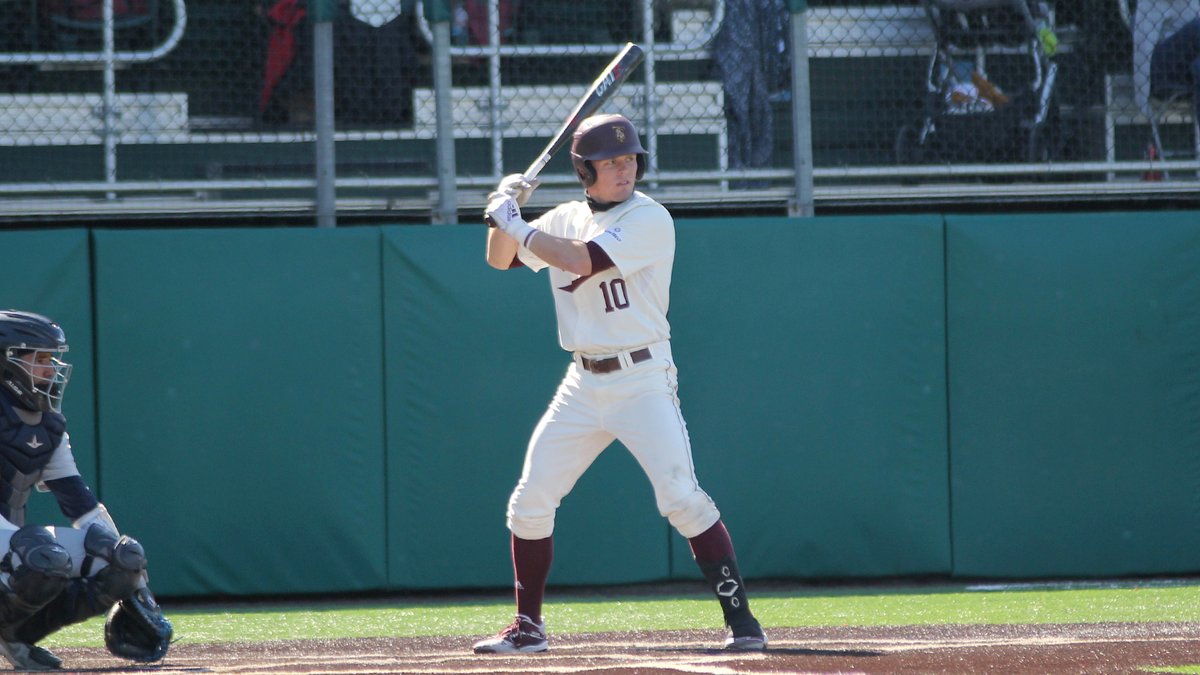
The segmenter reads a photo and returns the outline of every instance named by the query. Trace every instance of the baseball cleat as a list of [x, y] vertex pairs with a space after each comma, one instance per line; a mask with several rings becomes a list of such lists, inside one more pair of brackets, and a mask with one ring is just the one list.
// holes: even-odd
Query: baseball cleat
[[755, 622], [754, 626], [745, 630], [731, 630], [724, 644], [724, 649], [734, 651], [761, 651], [767, 649], [768, 639], [760, 625]]
[[533, 653], [546, 651], [548, 647], [548, 641], [543, 624], [534, 623], [528, 616], [518, 614], [511, 624], [495, 636], [475, 643], [473, 651], [478, 654], [505, 653]]
[[49, 651], [41, 647], [20, 642], [11, 642], [0, 640], [0, 654], [12, 664], [15, 670], [34, 671], [44, 671], [60, 669], [63, 661]]

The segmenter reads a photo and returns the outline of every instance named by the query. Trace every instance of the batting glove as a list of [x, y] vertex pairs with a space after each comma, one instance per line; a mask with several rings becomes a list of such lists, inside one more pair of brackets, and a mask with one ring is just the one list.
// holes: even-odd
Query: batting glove
[[526, 203], [534, 190], [541, 184], [539, 178], [528, 179], [522, 174], [511, 174], [504, 177], [497, 186], [496, 191], [506, 193], [513, 197], [519, 207], [523, 207]]
[[521, 217], [520, 208], [514, 198], [506, 192], [497, 191], [490, 194], [488, 204], [485, 210], [485, 218], [490, 226], [496, 227], [512, 238], [518, 243], [528, 248], [530, 241], [537, 230], [531, 226]]

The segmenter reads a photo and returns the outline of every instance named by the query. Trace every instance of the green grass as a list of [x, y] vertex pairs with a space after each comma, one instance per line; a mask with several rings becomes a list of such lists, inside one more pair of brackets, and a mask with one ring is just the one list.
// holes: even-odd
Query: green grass
[[[1131, 622], [1200, 622], [1200, 580], [1175, 581], [1031, 585], [1002, 590], [978, 590], [962, 585], [890, 587], [803, 587], [792, 590], [767, 590], [751, 594], [752, 608], [766, 627], [918, 625]], [[489, 599], [403, 598], [317, 602], [238, 603], [225, 606], [163, 604], [175, 625], [177, 638], [191, 642], [260, 641], [294, 639], [460, 635], [467, 639], [494, 633], [511, 619], [513, 609], [510, 596]], [[720, 612], [711, 596], [686, 593], [669, 595], [626, 592], [610, 595], [552, 590], [546, 608], [549, 629], [556, 634], [624, 630], [720, 629]], [[102, 618], [96, 618], [51, 635], [44, 643], [47, 647], [102, 646]]]

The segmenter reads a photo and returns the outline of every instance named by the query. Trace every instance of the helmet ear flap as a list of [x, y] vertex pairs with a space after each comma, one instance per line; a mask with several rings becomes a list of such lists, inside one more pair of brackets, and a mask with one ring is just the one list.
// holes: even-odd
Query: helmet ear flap
[[594, 166], [590, 160], [583, 159], [575, 162], [577, 176], [585, 188], [590, 187], [595, 184], [597, 177], [597, 173]]

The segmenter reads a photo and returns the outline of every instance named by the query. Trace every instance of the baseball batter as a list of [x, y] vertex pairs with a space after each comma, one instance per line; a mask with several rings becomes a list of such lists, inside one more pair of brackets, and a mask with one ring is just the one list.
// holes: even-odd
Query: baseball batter
[[[145, 551], [138, 541], [120, 534], [114, 521], [78, 473], [60, 406], [72, 367], [62, 359], [69, 346], [59, 325], [36, 313], [0, 310], [0, 553], [0, 654], [19, 670], [51, 670], [61, 668], [61, 659], [35, 643], [63, 627], [109, 611], [105, 629], [106, 646], [117, 656], [145, 662], [159, 660], [166, 654], [173, 631], [147, 586]], [[35, 486], [54, 495], [63, 514], [72, 520], [72, 527], [48, 527], [25, 524], [25, 505]]]
[[663, 206], [634, 188], [646, 169], [646, 154], [630, 121], [619, 115], [598, 115], [585, 120], [572, 137], [571, 158], [587, 199], [562, 204], [528, 224], [519, 211], [536, 185], [518, 174], [504, 178], [488, 202], [487, 262], [501, 271], [524, 266], [536, 272], [547, 268], [556, 308], [560, 345], [574, 357], [529, 442], [522, 474], [510, 499], [507, 513], [516, 585], [516, 618], [503, 632], [474, 644], [475, 653], [541, 652], [549, 648], [541, 608], [553, 551], [552, 540], [556, 509], [598, 455], [616, 439], [631, 451], [651, 482], [659, 511], [690, 544], [694, 557], [720, 603], [729, 632], [726, 649], [762, 650], [768, 638], [751, 612], [728, 532], [712, 499], [698, 486], [688, 434], [680, 408], [667, 314], [675, 245], [673, 218]]

